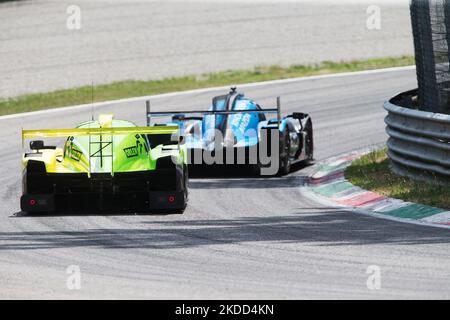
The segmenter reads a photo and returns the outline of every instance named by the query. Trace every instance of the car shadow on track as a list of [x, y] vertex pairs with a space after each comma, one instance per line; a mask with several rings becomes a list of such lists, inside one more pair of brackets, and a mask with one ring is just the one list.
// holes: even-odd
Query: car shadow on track
[[302, 170], [308, 167], [302, 163], [294, 164], [289, 175], [281, 176], [278, 175], [274, 176], [254, 175], [249, 173], [248, 169], [244, 168], [233, 168], [213, 167], [200, 171], [198, 170], [194, 173], [190, 173], [189, 189], [212, 189], [235, 188], [267, 189], [274, 188], [294, 188], [304, 184], [308, 177], [307, 171], [303, 172]]
[[183, 217], [176, 219], [145, 219], [133, 225], [132, 221], [126, 224], [129, 228], [97, 228], [78, 231], [44, 231], [0, 232], [0, 250], [33, 250], [59, 248], [91, 247], [108, 249], [123, 248], [150, 249], [182, 249], [213, 245], [246, 244], [304, 244], [312, 246], [388, 245], [450, 244], [450, 230], [408, 224], [384, 220], [343, 211], [339, 209], [318, 210], [300, 209], [297, 214], [265, 217], [244, 217], [228, 219], [190, 219]]
[[[189, 171], [189, 175], [191, 178], [200, 179], [229, 178], [228, 179], [244, 178], [261, 179], [279, 178], [280, 176], [276, 175], [272, 176], [258, 175], [251, 172], [251, 168], [247, 166], [222, 165], [218, 166], [214, 165], [208, 166], [203, 165], [203, 166], [190, 167]], [[308, 167], [304, 162], [299, 162], [293, 165], [292, 164], [290, 174], [287, 176], [291, 176]]]
[[244, 178], [240, 177], [219, 179], [218, 178], [212, 179], [193, 179], [189, 181], [189, 188], [194, 190], [197, 189], [232, 189], [236, 188], [247, 189], [267, 189], [296, 188], [304, 184], [308, 177], [300, 176], [286, 176], [284, 177], [262, 178], [256, 177], [258, 178], [252, 177]]
[[165, 211], [143, 212], [136, 213], [127, 211], [125, 212], [100, 212], [96, 211], [90, 212], [62, 212], [40, 213], [30, 213], [19, 211], [10, 215], [10, 218], [26, 218], [49, 217], [71, 217], [94, 216], [106, 216], [110, 217], [119, 216], [117, 217], [124, 216], [162, 216], [179, 215], [181, 212]]

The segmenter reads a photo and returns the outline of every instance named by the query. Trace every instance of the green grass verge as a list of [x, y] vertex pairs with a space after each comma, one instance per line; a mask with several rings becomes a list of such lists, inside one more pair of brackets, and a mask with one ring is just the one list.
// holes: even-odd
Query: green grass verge
[[[259, 67], [249, 70], [240, 70], [209, 73], [198, 76], [175, 77], [158, 80], [141, 81], [133, 80], [115, 82], [103, 85], [95, 85], [94, 90], [94, 101], [96, 102], [156, 94], [217, 86], [228, 85], [307, 76], [334, 73], [377, 69], [381, 68], [414, 65], [414, 57], [405, 56], [401, 57], [382, 58], [344, 62], [325, 62], [313, 65], [295, 65], [288, 67], [275, 66]], [[11, 98], [0, 98], [0, 115], [32, 111], [88, 103], [92, 102], [91, 85], [82, 87], [37, 94], [29, 94]]]
[[445, 209], [450, 209], [450, 187], [424, 182], [418, 182], [406, 177], [402, 177], [395, 174], [389, 169], [389, 161], [386, 153], [386, 149], [372, 152], [356, 160], [346, 169], [345, 176], [351, 183], [364, 189], [372, 191], [389, 197]]

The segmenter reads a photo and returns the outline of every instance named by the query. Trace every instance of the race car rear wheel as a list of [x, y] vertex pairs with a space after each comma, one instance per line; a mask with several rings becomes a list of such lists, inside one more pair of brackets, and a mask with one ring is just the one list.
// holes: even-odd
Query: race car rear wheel
[[183, 214], [187, 206], [188, 196], [188, 167], [186, 166], [184, 166], [183, 175], [183, 184], [184, 192], [183, 207], [178, 209], [174, 209], [173, 213], [178, 214]]
[[314, 152], [313, 135], [313, 131], [312, 122], [309, 120], [306, 125], [305, 132], [306, 132], [306, 136], [305, 153], [307, 158], [306, 161], [309, 165], [312, 161], [313, 163], [314, 156]]
[[[188, 168], [187, 164], [184, 168], [184, 184], [183, 182], [184, 190], [184, 199], [185, 207], [186, 207], [188, 201], [188, 197], [189, 193], [188, 187], [189, 177]], [[183, 213], [185, 208], [180, 212], [181, 213]]]
[[283, 138], [280, 153], [280, 162], [279, 175], [285, 175], [289, 174], [291, 167], [291, 163], [289, 158], [290, 146], [290, 137], [289, 132], [286, 128], [283, 133]]

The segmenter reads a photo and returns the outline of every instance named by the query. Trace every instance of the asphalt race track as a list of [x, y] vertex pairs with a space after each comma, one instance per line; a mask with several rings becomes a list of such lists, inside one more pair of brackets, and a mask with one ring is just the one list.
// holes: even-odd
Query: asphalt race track
[[[0, 119], [1, 172], [0, 183], [1, 207], [0, 232], [0, 298], [7, 298], [260, 298], [274, 299], [301, 298], [450, 298], [450, 234], [448, 230], [407, 224], [373, 218], [324, 206], [302, 196], [299, 188], [309, 169], [302, 169], [283, 178], [255, 178], [235, 177], [231, 179], [209, 177], [192, 179], [189, 207], [183, 215], [103, 215], [27, 216], [19, 213], [20, 177], [20, 128], [69, 127], [90, 118], [90, 109], [66, 111]], [[414, 70], [392, 71], [270, 84], [245, 88], [245, 93], [269, 108], [277, 95], [282, 95], [283, 112], [298, 110], [310, 113], [315, 121], [315, 142], [318, 160], [385, 141], [382, 103], [389, 96], [416, 86]], [[191, 109], [206, 108], [212, 96], [223, 91], [212, 91], [153, 99], [154, 109]], [[144, 124], [145, 105], [141, 102], [108, 106], [95, 110], [95, 114], [113, 110], [117, 115]], [[381, 267], [381, 290], [369, 290], [366, 285], [367, 277], [366, 270], [371, 264]], [[81, 270], [81, 289], [69, 290], [66, 286], [68, 265], [78, 265]]]

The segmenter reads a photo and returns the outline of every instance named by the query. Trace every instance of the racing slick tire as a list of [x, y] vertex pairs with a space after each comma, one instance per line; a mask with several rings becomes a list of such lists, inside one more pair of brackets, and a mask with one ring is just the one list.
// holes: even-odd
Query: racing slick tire
[[290, 144], [290, 137], [289, 132], [286, 128], [283, 132], [282, 138], [282, 142], [280, 148], [279, 176], [288, 175], [291, 169], [291, 163], [289, 158]]
[[188, 193], [189, 195], [188, 188], [188, 180], [189, 182], [188, 175], [188, 166], [184, 166], [183, 175], [183, 179], [182, 184], [184, 189], [183, 198], [183, 206], [179, 208], [171, 210], [170, 209], [170, 213], [177, 214], [183, 214], [187, 206], [188, 198]]
[[187, 206], [188, 198], [188, 183], [189, 179], [188, 178], [188, 167], [186, 166], [185, 165], [183, 178], [184, 196], [184, 204], [183, 208], [181, 208], [175, 211], [175, 213], [179, 214], [183, 214]]
[[309, 120], [306, 125], [305, 131], [306, 133], [306, 142], [305, 147], [306, 161], [305, 161], [307, 165], [312, 164], [314, 160], [314, 150], [313, 135], [313, 131], [312, 122]]

